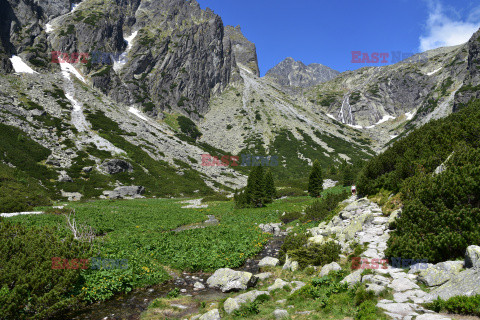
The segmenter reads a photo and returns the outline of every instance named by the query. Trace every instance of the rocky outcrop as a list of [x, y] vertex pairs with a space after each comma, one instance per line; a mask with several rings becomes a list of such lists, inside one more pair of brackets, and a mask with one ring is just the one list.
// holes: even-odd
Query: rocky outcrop
[[230, 41], [235, 57], [236, 62], [239, 66], [247, 69], [257, 76], [260, 76], [256, 48], [255, 44], [246, 39], [241, 31], [240, 26], [232, 27], [234, 26], [225, 26], [225, 35]]
[[105, 191], [103, 192], [104, 196], [110, 199], [121, 199], [142, 198], [145, 191], [145, 188], [141, 186], [122, 186], [116, 188], [112, 191]]
[[107, 160], [102, 163], [101, 166], [102, 170], [106, 172], [108, 174], [115, 174], [125, 172], [132, 172], [133, 170], [133, 166], [128, 162], [122, 159], [110, 159], [112, 160]]
[[207, 283], [209, 287], [219, 289], [223, 292], [228, 292], [233, 291], [244, 290], [255, 285], [257, 280], [258, 279], [248, 272], [237, 271], [227, 268], [223, 268], [215, 271], [215, 273], [207, 279]]
[[283, 86], [302, 87], [310, 87], [331, 80], [341, 73], [321, 64], [315, 63], [310, 64], [307, 66], [300, 61], [296, 61], [292, 58], [290, 56], [268, 71], [265, 76], [275, 82]]

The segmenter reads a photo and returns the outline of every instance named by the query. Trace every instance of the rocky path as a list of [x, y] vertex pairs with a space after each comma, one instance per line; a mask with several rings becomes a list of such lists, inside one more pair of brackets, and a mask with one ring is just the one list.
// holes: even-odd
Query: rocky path
[[[434, 265], [423, 263], [417, 263], [410, 266], [405, 269], [393, 267], [387, 264], [378, 266], [372, 264], [373, 259], [384, 260], [390, 232], [388, 228], [389, 223], [393, 221], [394, 217], [384, 217], [378, 205], [364, 198], [358, 200], [352, 197], [344, 202], [348, 204], [342, 212], [328, 224], [317, 229], [317, 233], [326, 233], [333, 228], [341, 245], [345, 249], [353, 242], [367, 245], [367, 250], [361, 254], [358, 269], [342, 280], [352, 285], [359, 282], [365, 283], [368, 289], [372, 290], [378, 294], [388, 288], [393, 290], [393, 300], [380, 300], [377, 306], [385, 311], [385, 313], [393, 319], [406, 320], [414, 319], [419, 320], [446, 320], [451, 318], [423, 308], [420, 304], [431, 301], [436, 298], [435, 289], [429, 293], [421, 290], [419, 285], [420, 281], [424, 283], [437, 285], [442, 282], [434, 282], [440, 278], [445, 279], [454, 276], [454, 269], [459, 272], [463, 267], [463, 261], [452, 261]], [[372, 274], [361, 275], [365, 269], [373, 270]], [[403, 263], [401, 258], [398, 263]]]

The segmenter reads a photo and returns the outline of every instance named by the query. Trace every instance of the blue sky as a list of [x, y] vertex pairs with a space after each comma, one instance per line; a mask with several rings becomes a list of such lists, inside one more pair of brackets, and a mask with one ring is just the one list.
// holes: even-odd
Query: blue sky
[[352, 51], [367, 53], [370, 59], [373, 52], [389, 53], [388, 62], [392, 63], [392, 52], [417, 53], [432, 48], [466, 42], [474, 32], [480, 28], [480, 2], [467, 0], [396, 0], [392, 1], [378, 0], [359, 1], [343, 0], [330, 1], [316, 0], [244, 0], [240, 1], [226, 0], [197, 0], [203, 9], [208, 7], [221, 16], [226, 25], [240, 25], [245, 36], [256, 44], [261, 75], [288, 56], [306, 63], [320, 63], [340, 71], [352, 70], [365, 66], [381, 66], [389, 63], [352, 63]]

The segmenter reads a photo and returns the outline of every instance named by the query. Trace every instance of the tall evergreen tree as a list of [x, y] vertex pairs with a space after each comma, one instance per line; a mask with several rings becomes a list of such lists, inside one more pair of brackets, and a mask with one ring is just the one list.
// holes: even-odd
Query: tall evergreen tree
[[345, 162], [343, 166], [342, 164], [342, 183], [344, 186], [348, 186], [353, 184], [354, 182], [354, 177], [353, 166]]
[[309, 178], [308, 191], [311, 197], [318, 197], [321, 193], [323, 190], [323, 179], [322, 170], [320, 164], [318, 160], [315, 160], [313, 163], [311, 172]]
[[247, 185], [245, 190], [246, 202], [254, 207], [262, 207], [265, 202], [266, 195], [265, 190], [265, 182], [264, 171], [262, 166], [255, 166], [251, 171], [247, 180]]
[[276, 191], [273, 174], [272, 174], [271, 170], [268, 169], [266, 172], [265, 177], [265, 190], [267, 203], [269, 203], [273, 201], [273, 200], [276, 196]]

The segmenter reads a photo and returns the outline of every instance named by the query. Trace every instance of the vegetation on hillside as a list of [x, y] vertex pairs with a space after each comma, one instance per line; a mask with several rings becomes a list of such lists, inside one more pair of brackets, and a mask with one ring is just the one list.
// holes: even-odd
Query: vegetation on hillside
[[[373, 195], [383, 189], [395, 192], [401, 191], [404, 208], [401, 216], [394, 225], [395, 230], [388, 242], [387, 256], [417, 259], [427, 259], [433, 263], [463, 257], [467, 246], [480, 244], [480, 231], [477, 227], [480, 223], [480, 179], [480, 101], [475, 101], [460, 111], [440, 120], [435, 120], [414, 131], [408, 136], [396, 142], [383, 153], [369, 161], [360, 174], [358, 180], [358, 189], [360, 193]], [[434, 170], [444, 162], [445, 171], [437, 174]]]

